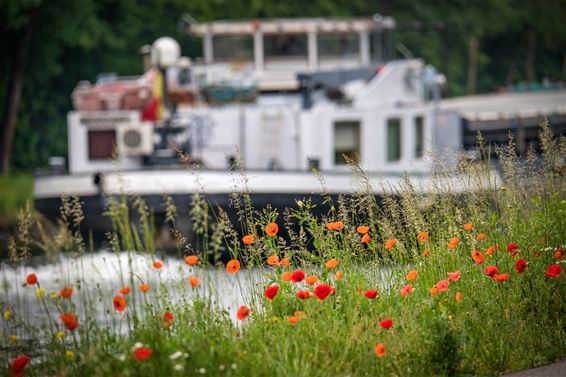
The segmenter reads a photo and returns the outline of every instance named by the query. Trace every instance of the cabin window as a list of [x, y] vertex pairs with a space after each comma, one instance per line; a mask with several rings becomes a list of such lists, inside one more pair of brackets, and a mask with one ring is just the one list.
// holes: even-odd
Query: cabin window
[[111, 159], [113, 154], [113, 150], [116, 143], [116, 135], [115, 130], [89, 130], [88, 133], [88, 156], [89, 160], [104, 160]]
[[[306, 34], [285, 34], [279, 35], [276, 34], [272, 35], [264, 35], [264, 52], [266, 64], [272, 67], [279, 62], [283, 64], [287, 64], [289, 62], [299, 62], [303, 64], [307, 64], [307, 38]], [[286, 65], [275, 68], [289, 69]]]
[[386, 148], [387, 152], [387, 161], [390, 162], [397, 161], [401, 159], [401, 120], [398, 118], [387, 119], [387, 144]]
[[213, 55], [214, 61], [222, 62], [225, 61], [253, 61], [253, 37], [248, 35], [215, 35], [213, 38]]
[[414, 118], [414, 123], [415, 131], [414, 129], [415, 141], [414, 145], [415, 149], [415, 158], [423, 158], [424, 134], [424, 119], [421, 115]]
[[359, 135], [360, 121], [340, 121], [335, 123], [334, 132], [335, 165], [345, 165], [348, 159], [352, 161], [358, 161], [360, 150], [360, 139]]
[[321, 60], [350, 60], [358, 58], [359, 48], [359, 42], [358, 35], [352, 33], [348, 34], [344, 33], [345, 34], [320, 34], [318, 37], [318, 52]]

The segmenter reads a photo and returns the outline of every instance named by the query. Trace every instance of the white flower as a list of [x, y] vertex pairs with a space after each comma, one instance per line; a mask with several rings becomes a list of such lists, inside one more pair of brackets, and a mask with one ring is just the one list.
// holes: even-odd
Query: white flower
[[183, 352], [179, 351], [178, 351], [174, 353], [169, 356], [170, 359], [173, 360], [177, 359], [182, 356], [183, 356]]
[[237, 364], [233, 363], [231, 366], [232, 369], [235, 370], [237, 369]]
[[174, 370], [178, 371], [182, 371], [184, 368], [183, 364], [177, 364], [174, 366]]
[[126, 355], [122, 354], [117, 357], [119, 361], [125, 361], [126, 359]]
[[224, 371], [225, 369], [225, 367], [222, 363], [219, 367], [220, 372], [221, 371]]
[[133, 347], [132, 349], [134, 350], [139, 348], [143, 347], [143, 343], [139, 342], [136, 342]]
[[199, 370], [198, 368], [198, 373], [203, 374], [203, 376], [206, 372], [206, 369], [204, 368], [200, 368]]

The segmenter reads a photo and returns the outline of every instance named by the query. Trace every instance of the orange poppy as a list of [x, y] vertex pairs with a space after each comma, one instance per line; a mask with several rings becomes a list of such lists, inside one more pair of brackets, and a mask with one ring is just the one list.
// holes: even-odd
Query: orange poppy
[[239, 261], [234, 259], [228, 262], [226, 266], [226, 271], [229, 273], [235, 274], [236, 273], [239, 271], [240, 267], [241, 266]]
[[316, 276], [312, 275], [307, 277], [306, 276], [306, 280], [305, 278], [306, 283], [310, 285], [314, 285], [318, 280], [318, 278]]
[[462, 300], [462, 294], [461, 292], [457, 292], [455, 295], [455, 299], [458, 303], [459, 302]]
[[267, 264], [271, 266], [275, 266], [279, 264], [279, 257], [276, 255], [272, 255], [267, 258]]
[[196, 276], [192, 276], [190, 277], [189, 278], [189, 282], [192, 287], [192, 288], [196, 288], [200, 283], [200, 279]]
[[130, 287], [129, 286], [125, 286], [121, 288], [120, 287], [119, 293], [123, 294], [124, 295], [128, 295], [131, 291]]
[[286, 267], [290, 265], [290, 262], [288, 258], [284, 258], [280, 261], [279, 265], [282, 266]]
[[420, 231], [417, 236], [417, 240], [422, 243], [426, 242], [429, 236], [428, 232], [424, 231]]
[[486, 239], [487, 237], [487, 235], [483, 233], [479, 233], [481, 234], [478, 234], [477, 239], [478, 237], [478, 240], [482, 241]]
[[184, 258], [185, 263], [189, 265], [190, 266], [195, 266], [198, 262], [198, 256], [194, 255], [190, 255]]
[[404, 298], [405, 297], [414, 291], [414, 288], [412, 284], [408, 284], [406, 285], [400, 289], [401, 294]]
[[408, 274], [407, 272], [406, 278], [407, 280], [412, 281], [416, 280], [418, 276], [418, 272], [415, 270], [411, 270]]
[[143, 293], [147, 293], [149, 291], [150, 287], [150, 285], [146, 283], [139, 285], [140, 292], [141, 290]]
[[423, 255], [426, 256], [430, 255], [429, 254], [429, 250], [428, 249], [424, 249], [423, 251]]
[[283, 273], [281, 277], [282, 280], [285, 281], [291, 281], [292, 277], [292, 273], [290, 271], [286, 271], [288, 272]]
[[384, 344], [385, 343], [379, 343], [374, 347], [374, 351], [377, 357], [381, 358], [385, 356], [386, 354], [386, 348]]
[[439, 293], [439, 289], [437, 287], [433, 287], [429, 289], [430, 294], [434, 296], [435, 295]]
[[335, 279], [338, 281], [342, 280], [343, 276], [343, 272], [341, 271], [337, 271], [335, 274]]
[[477, 264], [481, 264], [485, 261], [485, 257], [482, 253], [477, 250], [473, 250], [471, 253], [471, 256]]
[[271, 237], [276, 235], [277, 234], [279, 229], [277, 224], [275, 223], [269, 223], [266, 227], [266, 234]]
[[490, 246], [487, 250], [485, 254], [486, 255], [490, 255], [494, 253], [495, 252], [495, 248], [492, 246]]
[[454, 249], [458, 246], [459, 242], [459, 238], [457, 237], [453, 237], [448, 244], [448, 248], [450, 249]]
[[362, 238], [361, 237], [361, 242], [365, 244], [368, 244], [371, 240], [371, 238], [368, 233], [364, 234]]
[[119, 312], [121, 312], [125, 310], [126, 308], [126, 301], [124, 297], [122, 296], [116, 296], [113, 300], [113, 305], [115, 310]]
[[329, 269], [335, 269], [337, 267], [338, 263], [339, 262], [335, 259], [331, 259], [326, 262], [326, 268]]
[[60, 292], [60, 296], [66, 299], [68, 299], [72, 296], [73, 292], [73, 288], [71, 287], [63, 287]]
[[341, 231], [344, 227], [344, 223], [341, 221], [337, 221], [335, 222], [331, 222], [326, 225], [327, 229], [331, 231]]
[[64, 325], [67, 330], [72, 331], [76, 329], [79, 325], [79, 323], [77, 317], [71, 313], [62, 313], [60, 317], [60, 318]]
[[369, 227], [367, 226], [362, 225], [358, 226], [356, 230], [357, 230], [358, 233], [363, 234], [367, 234], [369, 231]]
[[37, 276], [35, 273], [29, 273], [31, 274], [27, 275], [26, 280], [27, 285], [35, 285], [37, 282], [38, 281]]
[[297, 316], [289, 316], [291, 317], [287, 317], [287, 321], [292, 324], [294, 324], [298, 323], [299, 319]]
[[163, 268], [164, 265], [162, 261], [158, 260], [155, 260], [153, 263], [153, 267], [158, 270], [162, 268]]
[[388, 239], [385, 245], [385, 249], [389, 250], [393, 248], [395, 245], [396, 244], [396, 240], [394, 239]]
[[254, 236], [252, 235], [247, 235], [243, 237], [242, 240], [245, 245], [251, 245], [254, 241]]
[[473, 224], [471, 223], [467, 223], [463, 225], [463, 228], [468, 231], [471, 231], [473, 228]]
[[251, 313], [251, 309], [248, 307], [244, 305], [241, 305], [237, 311], [236, 315], [238, 320], [245, 320]]

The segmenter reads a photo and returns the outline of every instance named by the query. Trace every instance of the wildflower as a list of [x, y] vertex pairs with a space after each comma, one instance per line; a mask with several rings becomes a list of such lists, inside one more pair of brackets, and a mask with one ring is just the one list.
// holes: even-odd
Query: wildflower
[[460, 302], [462, 299], [462, 293], [460, 292], [456, 292], [455, 296], [455, 300], [458, 302]]
[[418, 276], [418, 272], [416, 270], [412, 270], [407, 273], [406, 278], [408, 281], [412, 281], [416, 280]]
[[447, 279], [443, 280], [442, 280], [436, 283], [436, 287], [438, 288], [439, 292], [446, 291], [450, 290], [449, 289], [449, 280]]
[[341, 271], [337, 271], [335, 274], [335, 279], [338, 281], [342, 280], [343, 276], [343, 272]]
[[247, 235], [243, 237], [242, 240], [244, 244], [249, 246], [249, 245], [253, 244], [254, 240], [254, 236], [252, 235]]
[[369, 227], [367, 226], [361, 225], [356, 228], [357, 232], [363, 235], [367, 234], [369, 231]]
[[288, 258], [284, 258], [280, 261], [279, 265], [282, 266], [286, 267], [289, 266], [290, 262]]
[[68, 299], [72, 296], [73, 292], [73, 288], [71, 287], [63, 287], [60, 292], [60, 296], [66, 299]]
[[153, 350], [143, 347], [139, 347], [134, 350], [133, 354], [134, 358], [138, 361], [143, 361], [147, 359], [153, 354]]
[[546, 277], [548, 278], [553, 277], [558, 278], [562, 272], [562, 268], [561, 266], [557, 264], [552, 264], [554, 265], [549, 266], [546, 271]]
[[189, 265], [190, 266], [195, 266], [198, 262], [198, 256], [194, 255], [189, 255], [184, 258], [185, 263]]
[[271, 266], [275, 266], [279, 264], [279, 257], [276, 255], [272, 255], [267, 258], [267, 264]]
[[11, 342], [16, 343], [18, 339], [17, 335], [13, 334], [14, 335], [10, 335], [10, 341], [13, 341]]
[[473, 228], [473, 224], [471, 223], [467, 223], [463, 225], [463, 228], [467, 231], [471, 231]]
[[146, 283], [139, 285], [140, 292], [141, 290], [143, 293], [147, 293], [149, 291], [150, 287], [150, 285]]
[[423, 255], [426, 256], [430, 255], [429, 254], [429, 250], [428, 249], [424, 249], [423, 251]]
[[455, 272], [448, 272], [449, 280], [453, 282], [457, 282], [459, 279], [461, 275], [461, 271], [459, 270]]
[[188, 280], [189, 282], [189, 283], [193, 289], [197, 287], [200, 283], [200, 281], [199, 277], [195, 276], [190, 276]]
[[60, 297], [59, 296], [58, 294], [53, 292], [53, 293], [50, 294], [50, 299], [54, 300]]
[[60, 331], [57, 333], [57, 337], [60, 339], [63, 339], [65, 337], [65, 333], [64, 331]]
[[496, 274], [497, 274], [499, 270], [497, 266], [496, 266], [491, 265], [484, 268], [484, 273], [489, 276], [492, 277]]
[[295, 316], [299, 319], [304, 319], [306, 317], [306, 313], [303, 311], [296, 311], [294, 312], [294, 316]]
[[392, 326], [393, 322], [391, 319], [388, 319], [381, 321], [379, 325], [381, 326], [380, 327], [384, 329], [388, 329]]
[[266, 227], [266, 234], [271, 237], [276, 235], [277, 234], [279, 229], [277, 224], [275, 223], [269, 223]]
[[294, 316], [289, 316], [291, 317], [287, 317], [287, 321], [292, 324], [294, 324], [298, 323], [299, 319], [298, 317]]
[[429, 236], [428, 232], [424, 231], [419, 231], [418, 235], [417, 236], [417, 240], [421, 243], [422, 243], [426, 242]]
[[449, 249], [453, 249], [457, 248], [457, 247], [459, 243], [459, 239], [458, 237], [454, 237], [449, 241], [448, 246]]
[[362, 238], [361, 237], [361, 242], [365, 244], [369, 244], [370, 241], [371, 243], [371, 238], [368, 233], [364, 234]]
[[119, 312], [121, 312], [125, 310], [126, 308], [126, 301], [124, 297], [122, 296], [116, 296], [113, 300], [114, 309]]
[[240, 268], [240, 263], [238, 260], [234, 259], [228, 262], [226, 266], [226, 270], [229, 274], [230, 273], [234, 274], [238, 272]]
[[507, 251], [509, 252], [511, 257], [514, 257], [518, 255], [520, 253], [518, 252], [519, 248], [518, 245], [514, 243], [509, 243], [507, 247]]
[[478, 240], [482, 241], [486, 239], [487, 237], [487, 235], [483, 233], [479, 233], [481, 234], [478, 234], [477, 239], [478, 237]]
[[472, 259], [478, 264], [482, 264], [485, 260], [485, 256], [480, 252], [477, 250], [472, 250], [471, 255]]
[[179, 351], [178, 351], [174, 353], [169, 356], [170, 361], [171, 360], [175, 360], [181, 357], [182, 355], [183, 357], [183, 352]]
[[406, 285], [400, 289], [401, 295], [404, 297], [408, 296], [408, 295], [414, 291], [414, 288], [412, 284], [408, 284]]
[[331, 231], [341, 231], [344, 227], [344, 223], [341, 221], [335, 221], [337, 222], [332, 222], [327, 224], [327, 229]]
[[276, 285], [272, 285], [272, 286], [267, 287], [264, 293], [265, 297], [269, 300], [273, 300], [276, 295], [277, 295], [279, 288], [280, 287]]
[[182, 364], [175, 364], [174, 366], [174, 370], [179, 371], [185, 370], [184, 369], [184, 365]]
[[291, 280], [295, 283], [298, 283], [304, 280], [305, 276], [304, 272], [301, 270], [297, 270], [293, 272], [291, 276]]
[[126, 295], [130, 294], [131, 290], [129, 286], [125, 286], [119, 289], [119, 293], [124, 294], [122, 295]]
[[338, 263], [339, 262], [335, 259], [331, 259], [326, 262], [326, 268], [329, 269], [335, 269], [337, 267]]
[[69, 351], [69, 350], [65, 352], [65, 358], [69, 361], [71, 361], [75, 359], [75, 353], [73, 351]]
[[77, 317], [71, 313], [65, 313], [67, 312], [60, 314], [60, 318], [64, 325], [67, 330], [71, 331], [75, 330], [78, 326], [79, 325]]
[[329, 295], [332, 293], [332, 287], [331, 287], [327, 284], [322, 283], [317, 286], [316, 286], [314, 290], [314, 294], [318, 299], [322, 301], [323, 300]]
[[374, 351], [377, 357], [381, 358], [385, 356], [386, 352], [386, 348], [384, 344], [385, 343], [380, 343], [375, 346]]
[[21, 355], [12, 360], [12, 361], [10, 365], [10, 371], [13, 377], [20, 377], [24, 374], [26, 366], [31, 359], [29, 356], [25, 355]]
[[27, 275], [26, 280], [27, 285], [35, 285], [37, 282], [38, 281], [37, 276], [35, 273], [29, 273], [31, 274]]
[[554, 257], [558, 259], [561, 259], [564, 254], [564, 251], [562, 249], [558, 249], [554, 254]]
[[281, 277], [282, 281], [291, 281], [292, 277], [292, 273], [289, 271], [285, 271], [287, 272], [283, 273]]
[[36, 292], [37, 297], [40, 299], [44, 298], [45, 292], [44, 288], [38, 288]]
[[163, 315], [163, 320], [166, 328], [167, 328], [173, 325], [174, 321], [174, 316], [171, 312], [167, 311], [165, 311]]
[[487, 250], [485, 254], [486, 255], [490, 255], [494, 253], [495, 252], [495, 248], [492, 246], [490, 246]]
[[377, 297], [378, 293], [378, 291], [374, 289], [370, 290], [366, 290], [364, 293], [364, 296], [369, 299], [375, 299]]
[[297, 292], [296, 296], [300, 299], [304, 300], [308, 299], [312, 297], [310, 291], [306, 290], [301, 290]]
[[251, 313], [251, 309], [248, 307], [244, 305], [243, 305], [238, 308], [236, 315], [237, 319], [242, 321], [246, 319]]
[[525, 270], [528, 264], [528, 262], [524, 259], [522, 258], [518, 260], [515, 265], [515, 268], [518, 273], [523, 273]]
[[314, 285], [318, 280], [317, 276], [311, 275], [307, 277], [306, 276], [305, 282], [310, 285]]
[[505, 280], [509, 279], [510, 275], [505, 273], [503, 274], [497, 274], [493, 276], [493, 279], [499, 282], [505, 281]]
[[162, 261], [158, 260], [155, 260], [153, 263], [153, 267], [158, 270], [162, 268], [163, 268], [164, 265]]
[[7, 321], [11, 319], [13, 315], [13, 314], [10, 310], [6, 310], [3, 315], [4, 319]]
[[385, 248], [386, 250], [390, 250], [395, 246], [396, 242], [396, 240], [394, 239], [388, 239], [385, 244]]
[[429, 289], [430, 294], [434, 296], [435, 295], [439, 293], [439, 289], [437, 287], [433, 287]]

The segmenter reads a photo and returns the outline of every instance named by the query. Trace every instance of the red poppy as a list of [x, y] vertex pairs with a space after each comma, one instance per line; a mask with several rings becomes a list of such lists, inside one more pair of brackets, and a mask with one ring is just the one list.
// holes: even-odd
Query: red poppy
[[453, 272], [448, 272], [449, 280], [453, 282], [457, 282], [459, 279], [461, 275], [461, 271], [457, 270], [459, 271]]
[[320, 300], [324, 300], [327, 296], [331, 294], [333, 290], [333, 288], [328, 285], [323, 283], [315, 287], [314, 291], [314, 295]]
[[35, 285], [37, 282], [38, 281], [37, 276], [35, 273], [30, 273], [26, 278], [26, 283], [29, 285]]
[[266, 234], [269, 236], [275, 236], [278, 232], [278, 225], [275, 223], [269, 223], [266, 227]]
[[126, 308], [126, 301], [124, 297], [122, 296], [116, 296], [113, 301], [114, 309], [119, 312], [121, 312], [125, 310]]
[[174, 318], [173, 314], [167, 311], [163, 313], [163, 319], [167, 327], [173, 326]]
[[73, 288], [71, 287], [63, 287], [60, 292], [60, 296], [66, 299], [68, 299], [72, 296], [73, 292]]
[[71, 313], [65, 313], [67, 312], [60, 314], [60, 318], [64, 325], [67, 330], [72, 331], [74, 330], [78, 327], [79, 323], [77, 317]]
[[555, 251], [554, 256], [555, 258], [560, 259], [561, 259], [564, 254], [564, 251], [561, 249], [557, 249], [559, 250]]
[[296, 293], [298, 294], [296, 294], [299, 299], [305, 300], [310, 298], [311, 296], [311, 295], [310, 291], [306, 290], [301, 290]]
[[305, 278], [305, 273], [301, 270], [297, 270], [293, 272], [291, 276], [291, 280], [295, 283], [298, 283], [304, 280]]
[[143, 347], [139, 347], [134, 350], [133, 354], [134, 358], [138, 361], [143, 361], [147, 359], [153, 354], [153, 350]]
[[509, 279], [510, 275], [505, 273], [503, 274], [497, 274], [493, 276], [493, 279], [499, 282], [502, 282], [508, 279]]
[[507, 245], [507, 250], [510, 254], [513, 257], [517, 255], [518, 255], [518, 251], [519, 249], [518, 245], [514, 243], [511, 243]]
[[401, 295], [404, 297], [408, 296], [408, 295], [414, 291], [414, 288], [412, 284], [408, 284], [406, 285], [400, 289]]
[[438, 288], [439, 292], [446, 291], [450, 290], [449, 289], [449, 282], [451, 282], [447, 279], [443, 280], [442, 280], [436, 283], [436, 288]]
[[276, 295], [277, 295], [279, 288], [280, 287], [276, 285], [272, 285], [272, 286], [267, 287], [264, 293], [265, 297], [269, 300], [273, 300]]
[[248, 307], [244, 305], [243, 305], [239, 307], [239, 308], [236, 315], [238, 320], [245, 320], [251, 313], [251, 309]]
[[377, 297], [378, 293], [378, 291], [374, 289], [370, 290], [366, 290], [364, 293], [364, 296], [369, 299], [375, 299]]
[[496, 274], [497, 274], [499, 270], [497, 266], [496, 266], [491, 265], [484, 268], [484, 273], [489, 276], [492, 277]]
[[471, 256], [477, 264], [481, 264], [485, 261], [485, 257], [482, 253], [477, 250], [473, 250], [471, 253]]
[[24, 374], [26, 366], [31, 359], [29, 356], [25, 355], [20, 355], [13, 360], [10, 366], [10, 369], [12, 376], [16, 377], [20, 377]]
[[393, 322], [391, 319], [387, 319], [381, 322], [380, 323], [380, 327], [385, 328], [383, 329], [388, 329], [392, 326]]
[[515, 268], [518, 273], [523, 273], [525, 270], [528, 264], [528, 262], [524, 259], [522, 258], [518, 260], [515, 265]]
[[546, 271], [546, 277], [553, 277], [558, 278], [562, 272], [562, 268], [561, 266], [557, 264], [552, 264], [554, 265], [549, 266]]

